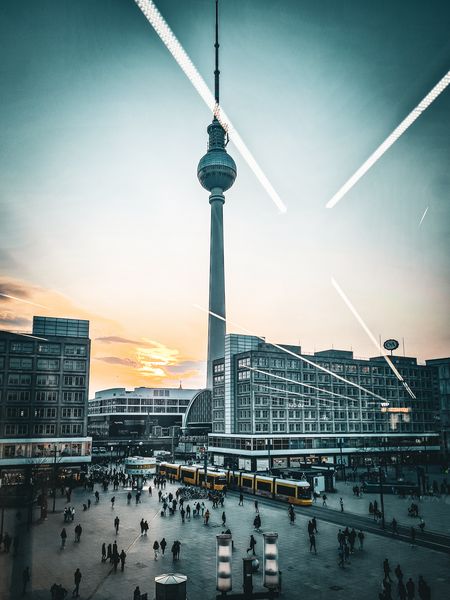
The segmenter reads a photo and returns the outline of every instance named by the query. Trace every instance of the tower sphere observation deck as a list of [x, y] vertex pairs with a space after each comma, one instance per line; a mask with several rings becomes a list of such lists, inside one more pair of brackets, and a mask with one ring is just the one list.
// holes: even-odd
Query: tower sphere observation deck
[[225, 132], [222, 126], [216, 117], [207, 129], [209, 135], [208, 152], [200, 159], [197, 170], [197, 176], [202, 186], [209, 191], [219, 188], [223, 192], [229, 189], [233, 184], [237, 175], [237, 170], [235, 162], [231, 156], [225, 151]]

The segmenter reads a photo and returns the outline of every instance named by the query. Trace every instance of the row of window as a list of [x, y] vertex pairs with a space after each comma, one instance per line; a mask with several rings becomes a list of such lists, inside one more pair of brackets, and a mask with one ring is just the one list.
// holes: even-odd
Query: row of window
[[[7, 406], [4, 411], [5, 418], [16, 419], [28, 419], [31, 414], [35, 418], [56, 418], [58, 413], [57, 408], [55, 407], [39, 407], [35, 408]], [[62, 418], [82, 418], [84, 414], [84, 408], [66, 407], [62, 407], [60, 413]]]
[[[9, 359], [9, 369], [32, 370], [33, 368], [33, 358], [25, 357], [14, 357]], [[36, 361], [36, 370], [59, 370], [61, 366], [61, 360], [57, 358], [38, 358]], [[85, 360], [65, 359], [62, 362], [64, 371], [73, 371], [86, 372], [87, 363]], [[3, 366], [1, 363], [0, 368]]]
[[[28, 435], [29, 431], [29, 424], [10, 424], [6, 423], [4, 426], [4, 436], [13, 436]], [[42, 423], [38, 424], [33, 424], [32, 433], [36, 435], [55, 435], [57, 431], [57, 426], [53, 423]], [[83, 424], [75, 423], [61, 424], [59, 427], [59, 433], [62, 435], [79, 434], [83, 434]]]
[[[31, 398], [31, 394], [29, 390], [9, 390], [6, 394], [6, 402], [29, 402]], [[37, 391], [35, 394], [35, 402], [58, 402], [59, 394], [57, 391]], [[85, 393], [77, 391], [76, 392], [66, 391], [62, 391], [62, 402], [85, 402]]]
[[[88, 346], [83, 344], [65, 344], [63, 349], [61, 343], [38, 343], [36, 349], [38, 354], [44, 354], [61, 355], [62, 351], [66, 356], [87, 356], [88, 352]], [[10, 341], [9, 346], [9, 352], [17, 354], [30, 354], [35, 352], [35, 343], [31, 341]], [[6, 340], [0, 340], [0, 353], [6, 352]]]

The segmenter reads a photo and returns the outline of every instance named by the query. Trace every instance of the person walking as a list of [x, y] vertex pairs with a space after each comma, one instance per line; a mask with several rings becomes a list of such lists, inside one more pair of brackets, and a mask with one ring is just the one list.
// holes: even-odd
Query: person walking
[[118, 564], [120, 561], [120, 557], [117, 551], [116, 552], [113, 557], [113, 565], [114, 571], [116, 574], [117, 570]]
[[342, 498], [341, 496], [339, 500], [341, 512], [344, 512], [344, 503]]
[[255, 550], [256, 542], [257, 544], [256, 540], [252, 534], [250, 537], [249, 547], [246, 552], [248, 555], [248, 553], [251, 549], [254, 557], [256, 555]]
[[154, 560], [156, 561], [158, 557], [159, 547], [159, 542], [156, 540], [155, 540], [153, 545], [154, 555]]
[[128, 492], [127, 497], [127, 505], [129, 505], [131, 501], [132, 497], [132, 496], [131, 492]]
[[323, 503], [322, 504], [323, 507], [326, 507], [327, 505], [327, 498], [326, 494], [323, 494], [322, 499]]
[[311, 521], [311, 522], [313, 526], [313, 530], [315, 534], [318, 534], [317, 524], [316, 517], [313, 517]]
[[65, 546], [67, 537], [67, 533], [65, 528], [63, 528], [60, 534], [61, 540], [61, 548], [63, 549]]
[[415, 585], [412, 579], [410, 577], [406, 584], [407, 598], [407, 600], [414, 600], [415, 598]]
[[111, 563], [112, 561], [112, 545], [110, 544], [108, 544], [107, 549], [107, 553], [106, 558], [108, 561], [108, 558]]
[[161, 541], [160, 540], [160, 545], [162, 556], [166, 555], [165, 554], [165, 550], [167, 545], [167, 543], [164, 537], [163, 537]]
[[399, 535], [398, 528], [398, 524], [395, 518], [393, 518], [392, 521], [391, 525], [392, 529], [392, 534], [395, 535]]
[[238, 506], [243, 506], [244, 497], [242, 492], [240, 492], [239, 498], [239, 502]]
[[104, 562], [106, 561], [107, 554], [106, 553], [106, 544], [104, 543], [102, 544], [101, 553], [101, 561]]
[[255, 511], [258, 515], [259, 513], [259, 509], [258, 500], [255, 500], [254, 503]]
[[82, 532], [82, 528], [80, 524], [78, 524], [75, 528], [75, 542], [80, 542], [80, 540]]
[[114, 509], [115, 497], [114, 495], [111, 499], [111, 508]]
[[26, 566], [22, 573], [22, 584], [23, 582], [22, 591], [22, 595], [26, 594], [28, 584], [31, 578], [30, 573], [29, 566]]
[[391, 581], [390, 572], [391, 570], [388, 559], [386, 557], [383, 563], [384, 579], [387, 580]]
[[208, 522], [210, 517], [210, 513], [208, 509], [207, 509], [204, 516], [204, 524], [207, 525], [208, 525]]
[[360, 550], [363, 550], [364, 540], [365, 536], [361, 529], [358, 533], [358, 537]]
[[120, 554], [119, 557], [121, 565], [121, 570], [123, 573], [125, 564], [126, 558], [126, 554], [124, 550], [125, 549], [122, 549]]
[[175, 561], [177, 556], [177, 545], [175, 541], [174, 541], [172, 545], [171, 550], [173, 557], [173, 561]]
[[133, 600], [140, 600], [141, 598], [141, 594], [139, 586], [136, 586], [136, 587], [133, 594]]
[[310, 547], [310, 551], [311, 553], [314, 548], [314, 553], [317, 554], [316, 545], [316, 541], [314, 533], [312, 533], [309, 535]]
[[95, 503], [98, 504], [99, 502], [99, 492], [97, 491], [96, 490], [94, 495], [95, 497]]
[[72, 593], [72, 597], [79, 597], [79, 587], [81, 582], [82, 576], [82, 575], [79, 568], [77, 568], [74, 574], [74, 582], [75, 586], [73, 591]]
[[396, 576], [398, 581], [402, 581], [403, 579], [403, 573], [401, 569], [400, 564], [398, 564], [395, 569], [394, 572]]
[[398, 594], [399, 600], [407, 600], [407, 594], [405, 585], [402, 580], [399, 580], [397, 588], [397, 592]]
[[222, 516], [222, 526], [225, 527], [226, 523], [226, 516], [225, 511], [223, 511]]
[[185, 522], [185, 511], [183, 507], [181, 505], [180, 513], [183, 525]]
[[116, 516], [114, 520], [114, 524], [116, 535], [118, 534], [119, 528], [120, 520], [118, 516]]

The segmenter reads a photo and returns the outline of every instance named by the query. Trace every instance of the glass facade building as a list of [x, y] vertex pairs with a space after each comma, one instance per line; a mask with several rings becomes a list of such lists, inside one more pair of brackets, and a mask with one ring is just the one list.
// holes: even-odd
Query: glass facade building
[[382, 356], [365, 359], [354, 358], [352, 351], [332, 350], [303, 354], [299, 346], [283, 346], [287, 352], [263, 341], [259, 337], [230, 334], [226, 336], [224, 358], [213, 362], [212, 431], [209, 437], [208, 448], [219, 464], [236, 465], [238, 455], [256, 458], [260, 456], [285, 457], [308, 456], [312, 462], [324, 461], [333, 462], [336, 457], [345, 455], [347, 463], [362, 458], [363, 453], [389, 450], [410, 455], [415, 452], [439, 452], [440, 406], [439, 373], [434, 365], [419, 365], [414, 357], [391, 356], [392, 361], [415, 395], [411, 397]]
[[87, 408], [90, 356], [89, 322], [70, 319], [34, 317], [32, 334], [20, 334], [0, 330], [0, 471], [3, 485], [23, 483], [30, 468], [42, 475], [49, 474], [56, 463], [59, 471], [71, 474], [78, 472], [91, 460], [91, 439], [87, 435]]

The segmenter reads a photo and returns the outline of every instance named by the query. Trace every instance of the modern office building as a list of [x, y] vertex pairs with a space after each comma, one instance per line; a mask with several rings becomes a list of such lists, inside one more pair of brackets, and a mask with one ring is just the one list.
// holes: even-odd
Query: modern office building
[[89, 322], [85, 320], [54, 318], [35, 316], [31, 334], [21, 334], [0, 330], [0, 475], [3, 486], [24, 484], [29, 479], [46, 481], [55, 471], [58, 476], [72, 476], [84, 469], [91, 459], [91, 438], [87, 436], [87, 409], [90, 355]]
[[190, 405], [202, 391], [198, 389], [166, 388], [155, 388], [139, 387], [129, 391], [124, 388], [113, 388], [96, 392], [94, 398], [89, 401], [88, 425], [89, 433], [97, 439], [102, 438], [116, 439], [127, 438], [131, 440], [140, 439], [156, 434], [162, 435], [163, 430], [174, 426], [181, 427], [183, 423], [183, 418]]
[[439, 390], [437, 369], [433, 366], [418, 364], [414, 357], [391, 356], [393, 362], [414, 393], [412, 398], [382, 356], [365, 359], [354, 358], [352, 351], [330, 350], [316, 352], [312, 355], [303, 354], [299, 346], [283, 346], [287, 352], [252, 336], [230, 334], [225, 337], [225, 357], [213, 362], [212, 432], [209, 436], [208, 450], [215, 464], [255, 470], [267, 468], [269, 463], [290, 466], [295, 463], [322, 462], [353, 464], [367, 464], [389, 453], [391, 460], [416, 460], [421, 453], [439, 453]]

